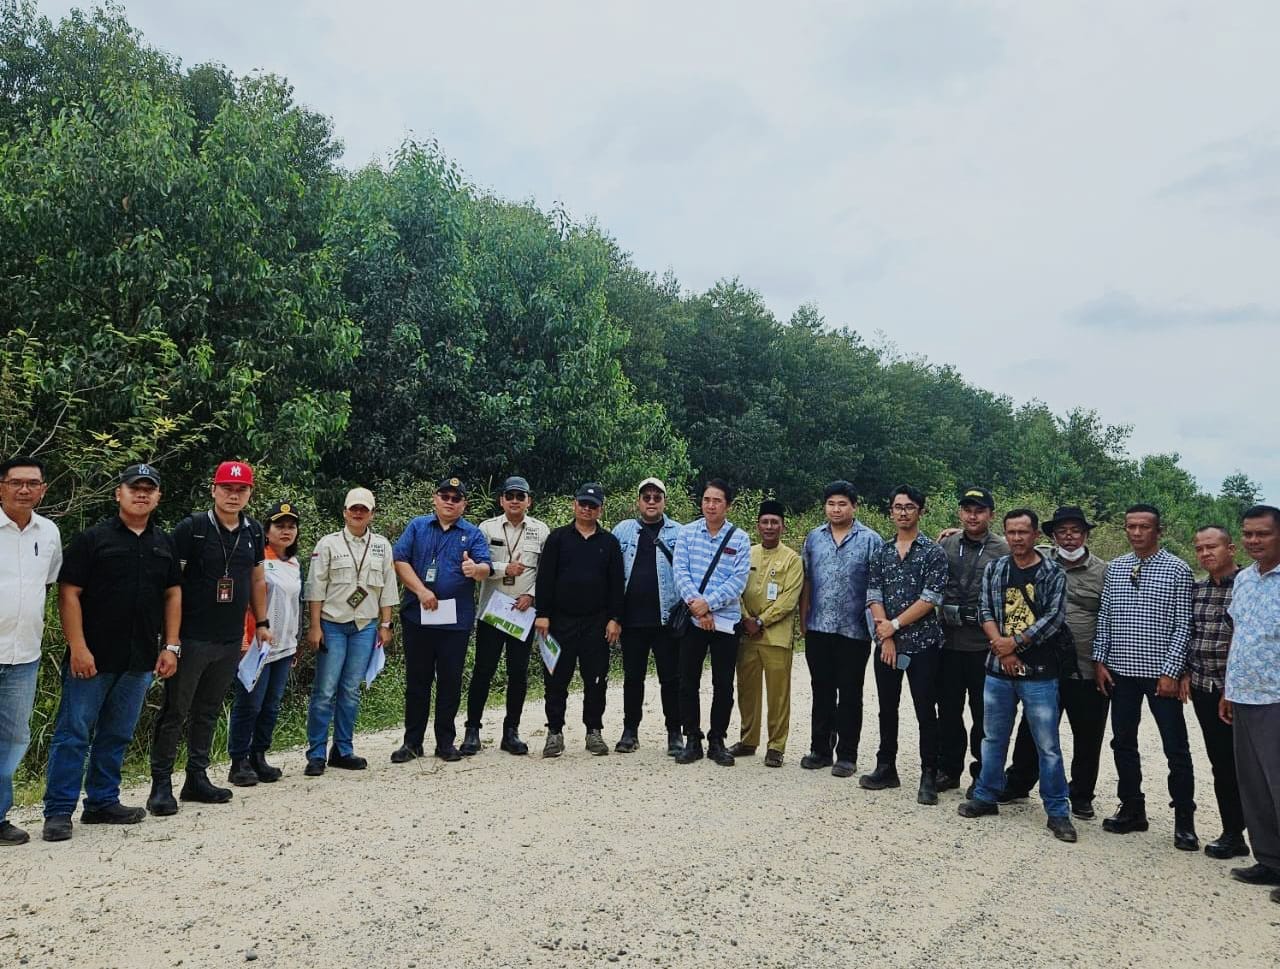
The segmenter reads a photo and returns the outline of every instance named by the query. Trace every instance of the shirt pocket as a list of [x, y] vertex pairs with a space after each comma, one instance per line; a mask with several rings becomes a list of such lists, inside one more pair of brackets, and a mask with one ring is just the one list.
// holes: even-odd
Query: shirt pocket
[[337, 585], [350, 584], [355, 582], [356, 563], [345, 551], [340, 553], [334, 553], [329, 562], [329, 573], [330, 581]]
[[161, 587], [167, 587], [173, 565], [174, 555], [169, 548], [161, 546], [154, 546], [148, 558], [148, 572], [152, 579]]
[[370, 564], [365, 575], [365, 581], [368, 586], [379, 589], [385, 586], [386, 580], [384, 565], [380, 562], [376, 563]]

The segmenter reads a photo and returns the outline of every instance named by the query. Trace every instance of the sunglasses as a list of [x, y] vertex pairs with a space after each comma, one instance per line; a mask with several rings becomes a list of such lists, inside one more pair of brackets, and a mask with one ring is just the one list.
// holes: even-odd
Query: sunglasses
[[463, 496], [455, 492], [437, 492], [437, 497], [446, 503], [451, 504], [462, 503], [464, 500]]
[[648, 493], [640, 495], [640, 501], [648, 503], [656, 503], [661, 501], [665, 496], [660, 493]]
[[1143, 563], [1141, 561], [1136, 565], [1134, 566], [1129, 575], [1129, 580], [1132, 586], [1136, 589], [1140, 587], [1140, 575]]
[[502, 496], [504, 500], [523, 501], [527, 496], [526, 492], [516, 491], [505, 491]]

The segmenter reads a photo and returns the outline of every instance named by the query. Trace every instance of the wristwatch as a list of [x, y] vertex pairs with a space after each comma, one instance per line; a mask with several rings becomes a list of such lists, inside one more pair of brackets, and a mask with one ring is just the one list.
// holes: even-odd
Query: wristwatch
[[264, 619], [257, 622], [255, 627], [259, 629], [265, 628], [269, 628], [270, 624], [269, 620]]
[[901, 626], [900, 622], [898, 618], [893, 618], [891, 621], [891, 625], [895, 632], [900, 630]]
[[165, 644], [163, 649], [174, 654], [175, 658], [180, 658], [182, 650], [181, 644], [177, 643]]
[[394, 628], [394, 624], [393, 621], [389, 621], [385, 622], [382, 622], [379, 624], [381, 628], [390, 630]]

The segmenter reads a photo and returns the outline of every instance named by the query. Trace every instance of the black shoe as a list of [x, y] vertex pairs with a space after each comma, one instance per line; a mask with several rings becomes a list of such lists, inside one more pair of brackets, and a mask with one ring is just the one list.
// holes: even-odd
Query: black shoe
[[63, 841], [71, 839], [73, 832], [72, 816], [63, 814], [47, 817], [44, 821], [42, 832], [42, 840], [52, 842]]
[[456, 762], [462, 760], [462, 754], [456, 746], [451, 744], [445, 747], [437, 746], [433, 752], [435, 757], [446, 762]]
[[232, 798], [232, 793], [230, 789], [218, 787], [210, 781], [204, 769], [189, 770], [186, 775], [186, 780], [179, 794], [180, 800], [211, 804], [220, 804], [229, 802]]
[[[251, 766], [247, 757], [232, 759], [227, 779], [231, 784], [241, 787], [248, 787], [255, 786], [259, 781], [257, 774]], [[186, 799], [185, 792], [183, 796]]]
[[635, 752], [639, 746], [637, 733], [634, 729], [624, 728], [621, 736], [614, 748], [616, 752], [625, 753]]
[[958, 805], [957, 812], [960, 816], [967, 818], [975, 818], [999, 814], [999, 805], [993, 802], [983, 801], [969, 798]]
[[1217, 839], [1204, 846], [1204, 851], [1207, 856], [1219, 860], [1226, 860], [1236, 857], [1246, 857], [1251, 853], [1243, 834], [1239, 833], [1223, 832]]
[[967, 787], [965, 793], [965, 798], [971, 800], [976, 797], [977, 781], [973, 780]]
[[872, 773], [861, 776], [858, 783], [861, 788], [869, 790], [878, 790], [900, 787], [900, 780], [895, 766], [891, 764], [878, 764]]
[[309, 758], [306, 766], [304, 770], [304, 775], [310, 777], [316, 777], [321, 776], [325, 773], [326, 765], [325, 760], [321, 758]]
[[783, 752], [775, 749], [768, 749], [765, 754], [764, 763], [766, 767], [779, 768], [783, 766], [784, 758]]
[[480, 752], [481, 748], [481, 742], [478, 728], [465, 727], [464, 732], [464, 738], [462, 743], [458, 748], [460, 756], [472, 756]]
[[690, 764], [702, 759], [704, 756], [702, 744], [701, 740], [696, 740], [690, 739], [685, 744], [680, 753], [675, 756], [675, 762], [678, 764]]
[[958, 790], [960, 786], [960, 781], [958, 776], [954, 776], [944, 771], [938, 771], [935, 776], [935, 785], [938, 792], [943, 792], [951, 790]]
[[0, 846], [16, 846], [25, 844], [30, 840], [27, 832], [8, 821], [2, 821], [0, 824]]
[[138, 807], [126, 807], [118, 802], [101, 808], [92, 809], [87, 807], [83, 809], [80, 820], [82, 824], [100, 824], [129, 825], [142, 822], [146, 817], [146, 810]]
[[936, 805], [938, 801], [938, 793], [936, 785], [936, 772], [931, 769], [922, 769], [917, 801], [923, 805]]
[[1145, 805], [1140, 803], [1131, 805], [1121, 804], [1115, 815], [1103, 820], [1102, 827], [1105, 832], [1119, 834], [1125, 834], [1135, 832], [1144, 832], [1148, 830], [1149, 824], [1145, 811]]
[[1071, 804], [1071, 812], [1076, 818], [1084, 820], [1092, 820], [1096, 818], [1096, 814], [1091, 801], [1073, 801]]
[[707, 758], [719, 766], [730, 767], [735, 765], [735, 758], [726, 748], [722, 742], [716, 743], [709, 743], [707, 750]]
[[1275, 903], [1280, 904], [1280, 887], [1272, 891], [1269, 895], [1269, 900]]
[[147, 811], [154, 816], [171, 816], [178, 812], [179, 806], [173, 795], [170, 775], [153, 775], [153, 781], [151, 791], [146, 804]]
[[1175, 849], [1187, 851], [1199, 851], [1200, 845], [1194, 825], [1194, 810], [1175, 810], [1175, 826], [1174, 839]]
[[1248, 867], [1232, 868], [1229, 873], [1233, 879], [1247, 884], [1263, 886], [1280, 886], [1280, 869], [1276, 869], [1261, 863], [1258, 863]]
[[403, 744], [397, 750], [393, 751], [389, 758], [391, 762], [397, 764], [402, 764], [417, 758], [425, 757], [424, 748], [420, 745], [411, 746], [407, 744]]
[[800, 766], [804, 769], [809, 770], [815, 770], [828, 768], [832, 766], [833, 760], [830, 754], [822, 755], [811, 751], [803, 756], [800, 762]]
[[671, 757], [677, 757], [685, 748], [684, 738], [682, 732], [678, 729], [668, 729], [667, 755]]
[[502, 739], [500, 743], [500, 749], [514, 755], [527, 755], [529, 751], [528, 744], [520, 738], [517, 727], [504, 727]]
[[1016, 801], [1024, 800], [1030, 797], [1030, 791], [1023, 789], [1013, 790], [1007, 789], [997, 794], [997, 802], [1001, 804], [1007, 804]]
[[745, 757], [754, 756], [758, 748], [754, 745], [749, 745], [739, 741], [729, 748], [729, 753], [735, 757]]
[[330, 750], [328, 761], [328, 766], [346, 770], [367, 770], [367, 759], [353, 754], [349, 755], [341, 754], [336, 747]]
[[249, 762], [261, 783], [272, 783], [279, 780], [283, 774], [282, 770], [269, 764], [263, 752], [249, 754]]
[[1058, 840], [1068, 843], [1076, 843], [1078, 839], [1077, 832], [1069, 817], [1062, 816], [1060, 817], [1048, 817], [1047, 826]]
[[840, 778], [848, 778], [853, 776], [856, 771], [856, 766], [853, 760], [847, 760], [842, 759], [835, 761], [831, 769], [831, 775]]

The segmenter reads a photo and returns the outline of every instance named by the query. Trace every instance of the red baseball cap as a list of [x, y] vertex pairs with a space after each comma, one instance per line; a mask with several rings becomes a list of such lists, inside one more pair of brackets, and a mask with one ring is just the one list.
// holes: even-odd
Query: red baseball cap
[[213, 481], [214, 485], [225, 484], [240, 484], [253, 486], [253, 472], [251, 467], [246, 463], [235, 461], [225, 461], [220, 464], [215, 473]]

